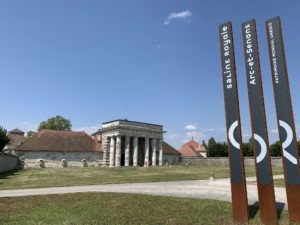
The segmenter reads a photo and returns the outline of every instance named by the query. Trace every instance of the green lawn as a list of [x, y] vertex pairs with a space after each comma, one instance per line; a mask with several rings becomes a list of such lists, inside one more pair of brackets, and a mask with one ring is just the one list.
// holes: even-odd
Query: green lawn
[[[275, 179], [273, 180], [274, 182], [274, 186], [277, 187], [285, 187], [285, 180], [283, 179]], [[252, 181], [248, 182], [248, 184], [256, 185], [257, 184], [256, 181]]]
[[279, 187], [285, 187], [285, 180], [283, 179], [277, 179], [275, 180], [274, 181], [274, 186]]
[[[94, 224], [117, 225], [134, 225], [136, 224], [141, 225], [145, 224], [152, 225], [215, 225], [228, 225], [233, 224], [231, 218], [231, 204], [226, 202], [207, 200], [202, 200], [183, 198], [140, 195], [107, 193], [82, 193], [78, 194], [54, 195], [44, 196], [1, 198], [0, 205], [1, 210], [0, 215], [1, 224], [22, 225], [41, 225], [45, 224], [50, 225], [58, 225], [62, 224], [67, 225], [90, 225]], [[259, 213], [257, 208], [253, 206], [250, 209], [250, 224], [260, 224], [259, 219]], [[289, 224], [288, 219], [287, 211], [277, 211], [280, 216], [280, 224]]]
[[[174, 166], [170, 167], [151, 167], [147, 168], [139, 167], [132, 167], [108, 168], [92, 167], [84, 168], [80, 167], [58, 168], [36, 168], [27, 169], [6, 173], [0, 175], [0, 189], [36, 188], [39, 187], [67, 186], [118, 183], [147, 182], [185, 180], [208, 179], [213, 172], [216, 178], [224, 178], [229, 177], [229, 168], [222, 166]], [[255, 176], [255, 172], [254, 167], [247, 167], [246, 172], [247, 176]], [[274, 167], [273, 170], [274, 174], [281, 174], [282, 172], [281, 167]]]

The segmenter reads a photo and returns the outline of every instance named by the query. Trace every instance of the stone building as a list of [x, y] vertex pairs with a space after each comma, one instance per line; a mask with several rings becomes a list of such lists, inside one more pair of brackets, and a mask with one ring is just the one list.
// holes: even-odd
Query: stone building
[[17, 128], [15, 129], [8, 132], [8, 133], [10, 140], [10, 142], [5, 146], [4, 150], [5, 152], [10, 154], [14, 154], [14, 149], [21, 144], [26, 141], [25, 133], [21, 130]]
[[171, 164], [175, 165], [181, 163], [182, 161], [181, 153], [174, 148], [172, 146], [165, 142], [163, 142], [163, 161], [164, 165], [168, 165], [167, 164], [171, 165]]
[[200, 144], [196, 141], [192, 139], [180, 147], [179, 152], [181, 153], [182, 157], [191, 157], [202, 158], [206, 158], [206, 148], [202, 145]]
[[93, 135], [101, 135], [103, 155], [103, 165], [107, 165], [111, 167], [128, 166], [150, 166], [163, 165], [163, 126], [161, 125], [124, 120], [114, 120], [102, 124], [102, 129]]
[[180, 162], [181, 154], [171, 146], [163, 141], [163, 126], [159, 125], [125, 120], [115, 120], [101, 124], [103, 128], [90, 136], [84, 132], [45, 130], [41, 130], [15, 149], [15, 154], [25, 159], [25, 165], [29, 167], [44, 166], [48, 167], [55, 166], [63, 166], [65, 162], [69, 166], [107, 166], [111, 167], [128, 166], [154, 166], [168, 164], [176, 164]]
[[32, 167], [44, 167], [73, 166], [96, 165], [101, 159], [102, 152], [101, 145], [93, 140], [93, 138], [84, 132], [67, 131], [47, 130], [41, 130], [19, 146], [15, 148], [15, 154], [25, 160], [25, 166]]

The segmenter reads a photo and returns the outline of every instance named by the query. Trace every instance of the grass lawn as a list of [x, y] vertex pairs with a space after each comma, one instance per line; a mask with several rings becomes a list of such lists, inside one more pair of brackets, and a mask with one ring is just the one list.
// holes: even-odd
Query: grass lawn
[[274, 186], [279, 187], [285, 187], [285, 180], [283, 179], [277, 179], [275, 180], [274, 181]]
[[[196, 225], [200, 224], [205, 225], [226, 225], [233, 224], [231, 218], [231, 204], [226, 202], [207, 200], [202, 200], [183, 198], [126, 194], [104, 193], [82, 193], [80, 194], [52, 195], [44, 196], [25, 197], [1, 198], [0, 205], [0, 218], [1, 224], [41, 225], [45, 224], [50, 225], [58, 225], [62, 224], [67, 225], [90, 225], [95, 224], [116, 225], [134, 225], [136, 224], [141, 225], [145, 224], [152, 225]], [[250, 209], [250, 224], [260, 224], [259, 219], [259, 213], [257, 208], [253, 206]], [[280, 224], [289, 224], [287, 211], [277, 211], [280, 218]]]
[[[285, 187], [285, 180], [283, 179], [275, 179], [273, 180], [274, 182], [274, 186], [277, 187]], [[256, 181], [252, 181], [248, 182], [248, 184], [256, 185], [257, 184]]]
[[[229, 177], [229, 168], [222, 166], [174, 166], [170, 167], [151, 167], [147, 168], [139, 167], [129, 167], [109, 168], [91, 167], [85, 168], [79, 167], [57, 168], [37, 168], [25, 169], [2, 174], [0, 174], [0, 189], [10, 189], [29, 188], [46, 187], [63, 186], [86, 185], [98, 184], [119, 183], [145, 182], [166, 181], [188, 180], [205, 179], [209, 179], [209, 178], [213, 172], [216, 178], [224, 178]], [[246, 167], [246, 172], [247, 176], [255, 176], [255, 171], [254, 167]], [[281, 167], [273, 167], [273, 174], [282, 174]]]

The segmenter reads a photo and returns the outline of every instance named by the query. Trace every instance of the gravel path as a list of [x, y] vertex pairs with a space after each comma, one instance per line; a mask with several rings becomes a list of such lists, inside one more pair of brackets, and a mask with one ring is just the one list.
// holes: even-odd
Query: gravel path
[[[231, 202], [230, 179], [218, 179], [214, 181], [206, 180], [171, 181], [165, 182], [133, 183], [123, 184], [88, 185], [84, 186], [56, 187], [26, 189], [4, 190], [0, 190], [0, 197], [8, 197], [27, 196], [38, 195], [61, 194], [71, 193], [94, 192], [104, 192], [129, 193], [155, 195], [168, 196], [183, 197], [203, 199], [211, 199]], [[285, 209], [287, 205], [285, 188], [276, 187], [275, 190], [276, 200], [279, 204], [278, 207], [282, 208], [284, 205]], [[258, 201], [257, 188], [255, 184], [247, 185], [248, 198], [249, 204], [253, 204]], [[255, 181], [255, 178], [249, 177], [246, 181]], [[274, 179], [278, 179], [283, 178], [283, 176], [274, 176]]]

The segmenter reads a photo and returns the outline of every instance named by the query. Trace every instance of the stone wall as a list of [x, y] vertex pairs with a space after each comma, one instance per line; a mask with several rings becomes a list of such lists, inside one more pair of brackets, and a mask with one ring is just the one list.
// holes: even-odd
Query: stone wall
[[0, 153], [0, 173], [1, 173], [15, 169], [17, 167], [18, 159], [17, 157], [10, 155], [2, 153]]
[[181, 155], [174, 155], [168, 154], [164, 154], [163, 157], [163, 165], [169, 164], [174, 165], [179, 164], [181, 160]]
[[[62, 159], [65, 159], [67, 163], [67, 166], [72, 167], [74, 166], [83, 167], [83, 159], [87, 160], [86, 161], [86, 166], [90, 167], [101, 166], [102, 160], [102, 153], [88, 152], [45, 152], [39, 151], [41, 152], [27, 151], [15, 151], [15, 154], [19, 157], [24, 160], [24, 167], [29, 168], [36, 167], [34, 168], [45, 167], [63, 167]], [[179, 164], [181, 160], [181, 156], [179, 155], [163, 154], [163, 162], [164, 166], [168, 161], [168, 164]], [[40, 161], [43, 160], [43, 162]]]
[[[222, 166], [229, 166], [229, 161], [227, 157], [223, 157], [217, 158], [219, 157], [209, 158], [204, 158], [186, 157], [182, 157], [182, 163], [184, 163], [185, 165], [186, 161], [189, 165], [203, 165]], [[272, 157], [271, 160], [273, 166], [282, 166], [282, 162], [281, 157]], [[254, 158], [252, 157], [245, 157], [244, 161], [245, 165], [249, 165], [254, 166]]]
[[87, 161], [86, 162], [86, 166], [90, 167], [93, 166], [99, 166], [100, 162], [102, 159], [102, 153], [96, 152], [46, 152], [16, 151], [15, 153], [21, 158], [23, 158], [25, 163], [24, 167], [26, 168], [33, 167], [43, 167], [41, 160], [45, 161], [44, 162], [44, 167], [62, 167], [63, 165], [62, 161], [63, 159], [67, 162], [67, 166], [71, 167], [76, 166], [83, 167], [84, 163], [83, 160]]

